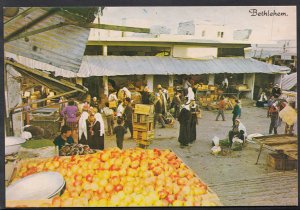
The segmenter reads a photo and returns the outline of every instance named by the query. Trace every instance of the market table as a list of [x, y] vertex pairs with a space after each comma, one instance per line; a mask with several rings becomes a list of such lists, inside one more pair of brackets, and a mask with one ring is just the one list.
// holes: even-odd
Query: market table
[[297, 136], [293, 135], [283, 134], [281, 135], [274, 135], [257, 137], [253, 138], [256, 142], [260, 144], [260, 148], [256, 163], [254, 164], [258, 164], [259, 158], [263, 148], [273, 151], [279, 154], [283, 155], [286, 163], [287, 158], [290, 157], [296, 160], [298, 160], [298, 140]]

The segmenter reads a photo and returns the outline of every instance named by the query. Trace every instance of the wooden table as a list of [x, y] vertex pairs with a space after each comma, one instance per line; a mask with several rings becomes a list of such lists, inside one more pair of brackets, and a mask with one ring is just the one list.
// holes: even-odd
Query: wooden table
[[265, 136], [253, 138], [256, 142], [260, 144], [260, 148], [256, 163], [254, 164], [257, 164], [259, 160], [260, 155], [262, 151], [263, 147], [267, 149], [278, 153], [283, 155], [286, 160], [289, 156], [290, 157], [296, 160], [298, 159], [298, 137], [294, 135], [284, 134], [280, 135], [275, 135]]

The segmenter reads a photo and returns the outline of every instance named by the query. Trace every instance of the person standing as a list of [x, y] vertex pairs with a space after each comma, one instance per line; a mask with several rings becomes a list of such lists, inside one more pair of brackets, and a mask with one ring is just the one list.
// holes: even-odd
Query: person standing
[[242, 103], [241, 100], [237, 100], [239, 101], [238, 106], [239, 104], [240, 111], [238, 117], [239, 118], [241, 118], [242, 107]]
[[274, 129], [274, 133], [276, 136], [277, 132], [277, 128], [279, 125], [279, 107], [278, 109], [277, 104], [275, 100], [270, 106], [268, 110], [268, 118], [269, 116], [271, 120], [269, 128], [269, 134], [273, 134], [272, 133]]
[[142, 92], [141, 94], [142, 96], [142, 104], [150, 104], [150, 95], [149, 88], [146, 86]]
[[123, 145], [124, 137], [125, 133], [127, 133], [127, 129], [123, 126], [122, 125], [123, 122], [122, 119], [118, 119], [117, 122], [118, 125], [113, 129], [113, 134], [117, 135], [116, 136], [116, 143], [118, 148], [123, 149]]
[[115, 111], [116, 111], [118, 99], [117, 96], [117, 91], [113, 90], [111, 94], [109, 95], [108, 100], [108, 101], [110, 105], [109, 107], [113, 109]]
[[87, 124], [86, 120], [87, 121], [89, 117], [89, 115], [87, 111], [83, 111], [79, 119], [78, 126], [78, 133], [79, 143], [85, 145], [89, 144], [88, 143], [87, 141], [88, 135], [87, 135], [88, 133]]
[[191, 102], [190, 106], [191, 118], [191, 124], [190, 137], [190, 141], [189, 143], [191, 144], [195, 142], [196, 138], [196, 127], [198, 124], [198, 119], [197, 115], [199, 112], [199, 108], [197, 104], [196, 105], [194, 98]]
[[77, 119], [78, 109], [76, 105], [75, 104], [74, 100], [70, 100], [72, 101], [69, 101], [67, 106], [63, 109], [61, 113], [65, 120], [65, 124], [71, 128], [72, 130], [72, 132], [77, 129], [78, 125]]
[[123, 117], [124, 109], [124, 104], [120, 99], [118, 102], [117, 112], [117, 116], [118, 118], [122, 118]]
[[100, 123], [100, 134], [99, 141], [97, 143], [97, 148], [100, 148], [101, 150], [104, 149], [104, 140], [105, 130], [104, 123], [101, 113], [97, 112], [95, 115], [95, 117], [96, 121]]
[[192, 89], [192, 87], [190, 87], [188, 88], [188, 92], [187, 96], [188, 102], [186, 103], [189, 103], [193, 100], [195, 100], [195, 95]]
[[221, 98], [218, 104], [218, 113], [216, 119], [216, 121], [218, 121], [220, 114], [221, 116], [223, 121], [225, 121], [224, 111], [226, 106], [226, 104], [225, 100], [223, 96], [221, 96]]
[[105, 104], [105, 108], [104, 106], [103, 111], [105, 115], [107, 121], [108, 135], [108, 136], [112, 135], [112, 131], [114, 123], [114, 112], [113, 110], [109, 108], [109, 104], [107, 101]]
[[96, 108], [98, 109], [99, 107], [98, 108], [99, 104], [97, 100], [97, 97], [93, 97], [93, 98], [91, 102], [91, 107]]
[[29, 105], [28, 104], [28, 98], [24, 98], [22, 99], [23, 103], [23, 112], [24, 126], [26, 125], [30, 125], [30, 111], [31, 109]]
[[103, 150], [104, 148], [104, 141], [101, 141], [100, 138], [100, 131], [101, 127], [100, 126], [100, 122], [96, 120], [95, 115], [96, 114], [92, 111], [91, 111], [88, 118], [87, 123], [88, 135], [87, 142], [90, 148], [93, 149], [98, 149]]
[[180, 147], [183, 148], [184, 146], [188, 146], [188, 144], [190, 141], [191, 119], [191, 115], [190, 108], [188, 103], [187, 102], [183, 108], [182, 108], [178, 118], [178, 120], [180, 124], [179, 135], [178, 140], [180, 144]]
[[165, 123], [162, 116], [162, 111], [163, 109], [162, 104], [162, 100], [159, 94], [160, 93], [157, 93], [157, 97], [154, 107], [154, 113], [155, 111], [154, 120], [154, 128], [156, 127], [156, 123], [158, 120], [161, 124], [163, 129], [164, 127], [165, 129]]
[[192, 86], [188, 80], [188, 78], [184, 78], [183, 86], [184, 96], [186, 96], [188, 92], [188, 88]]
[[181, 103], [180, 94], [181, 94], [180, 92], [176, 92], [175, 95], [175, 97], [173, 99], [171, 108], [174, 108], [175, 112], [174, 114], [175, 118], [175, 119], [179, 119], [178, 118], [180, 110]]
[[133, 109], [131, 105], [131, 100], [130, 98], [126, 98], [125, 100], [125, 104], [124, 115], [123, 113], [125, 121], [124, 126], [127, 130], [128, 127], [131, 135], [130, 139], [133, 139], [133, 124], [132, 120], [133, 116]]
[[72, 130], [69, 126], [63, 125], [65, 126], [62, 126], [61, 130], [61, 134], [55, 138], [53, 142], [56, 145], [54, 146], [58, 146], [59, 149], [63, 148], [61, 147], [67, 144], [73, 144], [74, 142], [73, 138], [71, 137], [72, 131]]
[[276, 97], [276, 99], [280, 97], [282, 93], [281, 88], [280, 89], [278, 84], [275, 84], [275, 85], [272, 90], [272, 97], [273, 95], [275, 99]]
[[162, 109], [162, 115], [164, 116], [166, 114], [167, 110], [167, 100], [165, 94], [163, 92], [162, 88], [159, 88], [158, 91], [158, 93], [161, 99]]
[[240, 114], [240, 111], [239, 100], [235, 100], [236, 103], [234, 107], [232, 112], [233, 116], [232, 120], [233, 124], [233, 127], [235, 125], [235, 121]]

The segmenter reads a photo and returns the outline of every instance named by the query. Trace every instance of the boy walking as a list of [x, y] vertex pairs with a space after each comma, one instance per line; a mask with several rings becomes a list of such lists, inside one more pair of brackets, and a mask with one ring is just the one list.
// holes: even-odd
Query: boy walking
[[124, 126], [122, 126], [122, 119], [118, 119], [117, 122], [118, 125], [113, 129], [113, 135], [114, 133], [116, 135], [116, 139], [117, 147], [121, 149], [123, 149], [123, 145], [124, 137], [125, 133], [127, 133], [127, 128], [126, 130]]

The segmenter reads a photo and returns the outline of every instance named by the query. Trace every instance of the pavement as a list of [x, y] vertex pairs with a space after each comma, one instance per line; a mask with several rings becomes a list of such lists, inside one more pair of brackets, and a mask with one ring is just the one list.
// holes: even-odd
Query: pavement
[[[259, 145], [250, 143], [246, 144], [242, 151], [233, 151], [229, 154], [225, 156], [216, 156], [211, 154], [211, 147], [212, 139], [215, 135], [221, 139], [226, 138], [232, 125], [232, 115], [230, 110], [225, 113], [226, 121], [215, 121], [216, 111], [204, 111], [197, 127], [197, 138], [194, 144], [185, 148], [180, 148], [178, 140], [179, 128], [178, 122], [175, 123], [174, 127], [169, 127], [162, 129], [158, 127], [155, 131], [155, 138], [149, 148], [170, 149], [176, 153], [217, 195], [225, 206], [250, 206], [273, 205], [298, 205], [298, 174], [296, 170], [283, 172], [274, 170], [267, 165], [267, 157], [270, 151], [263, 149], [258, 165], [255, 165], [259, 149]], [[245, 126], [248, 134], [257, 133], [268, 135], [270, 120], [267, 116], [267, 109], [254, 107], [252, 101], [243, 101], [241, 121]], [[126, 134], [123, 145], [125, 150], [127, 148], [132, 148], [136, 146], [135, 140], [129, 139], [130, 134]], [[105, 148], [116, 147], [115, 136], [105, 136]], [[50, 148], [43, 148], [46, 150], [45, 155], [48, 156], [55, 150]], [[278, 134], [284, 134], [284, 123], [278, 130]], [[26, 153], [26, 149], [22, 148], [21, 151]], [[39, 155], [43, 155], [43, 152], [39, 151]]]

